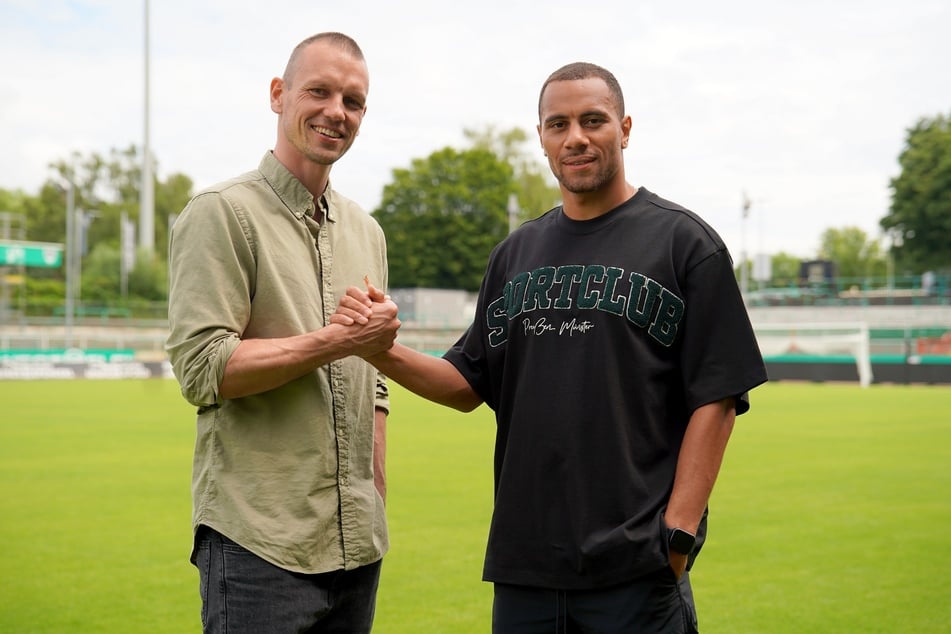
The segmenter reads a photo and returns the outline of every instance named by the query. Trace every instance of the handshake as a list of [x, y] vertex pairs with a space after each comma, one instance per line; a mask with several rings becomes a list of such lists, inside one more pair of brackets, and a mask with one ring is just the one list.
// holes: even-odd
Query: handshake
[[386, 352], [394, 345], [401, 323], [398, 317], [398, 307], [389, 296], [371, 284], [368, 277], [364, 277], [366, 291], [354, 286], [348, 287], [346, 294], [342, 297], [335, 312], [330, 318], [330, 324], [346, 328], [346, 334], [352, 347], [352, 353], [366, 359]]

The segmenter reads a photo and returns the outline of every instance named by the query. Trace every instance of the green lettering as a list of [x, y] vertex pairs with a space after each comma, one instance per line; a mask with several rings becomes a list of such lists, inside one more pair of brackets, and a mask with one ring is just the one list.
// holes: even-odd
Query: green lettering
[[625, 300], [623, 296], [619, 297], [615, 297], [615, 293], [617, 282], [623, 273], [623, 269], [616, 267], [608, 267], [606, 270], [606, 280], [604, 294], [598, 305], [598, 309], [619, 316], [624, 314]]
[[601, 294], [597, 289], [592, 287], [593, 284], [600, 283], [603, 279], [605, 267], [600, 265], [586, 265], [584, 269], [578, 291], [578, 295], [577, 304], [579, 309], [593, 309], [597, 307]]
[[628, 320], [639, 327], [646, 328], [650, 322], [650, 317], [653, 312], [654, 305], [662, 288], [657, 282], [639, 273], [632, 272], [629, 277], [631, 284], [631, 290], [629, 295], [626, 315]]
[[507, 316], [509, 320], [515, 319], [522, 312], [527, 285], [531, 275], [526, 271], [515, 276], [511, 281], [507, 283], [504, 291]]
[[672, 345], [676, 337], [680, 322], [684, 314], [685, 305], [683, 300], [665, 288], [660, 294], [660, 305], [653, 323], [649, 326], [648, 333], [659, 342], [668, 347]]
[[509, 322], [506, 315], [505, 302], [505, 295], [490, 303], [486, 312], [486, 322], [489, 329], [488, 338], [489, 345], [493, 347], [499, 346], [507, 341], [508, 328]]
[[580, 265], [564, 265], [558, 267], [555, 273], [554, 282], [561, 284], [560, 294], [553, 304], [556, 309], [570, 309], [572, 304], [571, 296], [571, 292], [573, 284], [581, 279], [584, 267]]
[[527, 312], [538, 309], [547, 309], [552, 305], [548, 292], [554, 282], [555, 267], [541, 267], [533, 271], [529, 282], [526, 289], [523, 311]]

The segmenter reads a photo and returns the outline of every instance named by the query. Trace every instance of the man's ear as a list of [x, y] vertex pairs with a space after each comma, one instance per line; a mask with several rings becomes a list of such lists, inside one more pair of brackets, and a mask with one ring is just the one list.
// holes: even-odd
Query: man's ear
[[632, 128], [632, 120], [630, 115], [625, 115], [621, 121], [622, 135], [622, 140], [621, 147], [624, 148], [628, 147], [630, 133]]
[[283, 109], [282, 102], [282, 97], [284, 89], [284, 83], [282, 78], [276, 77], [271, 80], [270, 87], [270, 99], [271, 109], [274, 113], [281, 114]]

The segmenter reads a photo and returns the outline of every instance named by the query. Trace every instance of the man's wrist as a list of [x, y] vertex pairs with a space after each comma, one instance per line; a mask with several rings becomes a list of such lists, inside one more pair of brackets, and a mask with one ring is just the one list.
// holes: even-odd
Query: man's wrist
[[667, 531], [668, 547], [669, 550], [683, 555], [689, 555], [693, 550], [696, 543], [696, 535], [690, 532], [680, 528], [671, 528], [669, 527]]

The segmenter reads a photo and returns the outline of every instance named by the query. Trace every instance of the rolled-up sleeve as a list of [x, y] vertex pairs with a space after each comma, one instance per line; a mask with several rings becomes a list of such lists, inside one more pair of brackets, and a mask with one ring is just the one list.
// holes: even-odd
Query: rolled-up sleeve
[[169, 245], [169, 335], [166, 345], [167, 354], [185, 399], [194, 406], [220, 405], [219, 388], [227, 362], [238, 345], [250, 318], [254, 279], [254, 254], [252, 241], [240, 210], [219, 192], [207, 192], [193, 199], [174, 223]]

